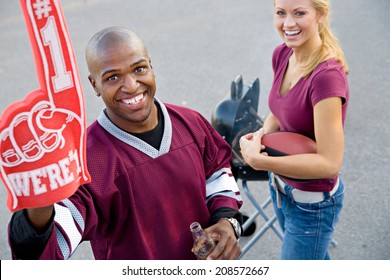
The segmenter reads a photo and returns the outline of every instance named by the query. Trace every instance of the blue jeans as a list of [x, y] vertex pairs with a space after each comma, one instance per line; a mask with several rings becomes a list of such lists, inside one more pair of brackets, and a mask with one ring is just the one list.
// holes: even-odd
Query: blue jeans
[[344, 199], [344, 186], [340, 178], [339, 187], [332, 197], [328, 196], [322, 201], [318, 203], [299, 203], [294, 201], [291, 195], [292, 186], [286, 185], [285, 187], [286, 195], [280, 192], [281, 202], [281, 208], [277, 208], [276, 193], [272, 185], [271, 178], [269, 181], [271, 195], [275, 212], [279, 223], [284, 234], [281, 256], [282, 260], [323, 260], [330, 259], [328, 252], [328, 248], [332, 240], [335, 227], [339, 219]]

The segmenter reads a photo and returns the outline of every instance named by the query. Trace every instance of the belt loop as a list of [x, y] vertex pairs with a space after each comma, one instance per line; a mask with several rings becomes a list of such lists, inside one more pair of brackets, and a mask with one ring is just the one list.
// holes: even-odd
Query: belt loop
[[329, 200], [331, 197], [330, 192], [325, 192], [323, 193], [324, 197], [324, 200]]
[[274, 189], [276, 193], [277, 207], [277, 208], [281, 208], [281, 200], [279, 190], [276, 184], [277, 184], [276, 179], [275, 181], [275, 176], [273, 172], [270, 172], [271, 176], [271, 181], [273, 188]]

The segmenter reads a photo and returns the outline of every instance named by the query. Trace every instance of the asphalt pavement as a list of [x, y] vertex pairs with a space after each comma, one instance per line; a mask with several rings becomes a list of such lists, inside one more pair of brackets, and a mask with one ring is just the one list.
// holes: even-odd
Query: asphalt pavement
[[[197, 110], [210, 120], [214, 106], [229, 92], [231, 82], [240, 74], [246, 82], [251, 83], [256, 77], [260, 79], [260, 93], [259, 116], [268, 114], [267, 100], [272, 78], [271, 57], [274, 47], [281, 42], [273, 26], [273, 10], [272, 1], [264, 0], [233, 1], [205, 0], [190, 1], [166, 0], [162, 1], [154, 0], [137, 1], [129, 0], [61, 0], [76, 57], [85, 94], [87, 117], [88, 124], [95, 120], [103, 106], [103, 102], [95, 96], [87, 78], [88, 74], [84, 57], [84, 49], [90, 37], [104, 26], [120, 25], [137, 31], [147, 44], [157, 76], [157, 96], [163, 101], [187, 106]], [[341, 218], [335, 232], [336, 246], [330, 249], [331, 258], [339, 260], [390, 260], [390, 227], [389, 222], [390, 198], [390, 127], [388, 123], [390, 116], [388, 90], [390, 86], [390, 43], [389, 20], [390, 0], [367, 1], [363, 0], [332, 0], [332, 26], [345, 52], [351, 71], [349, 78], [351, 96], [345, 131], [345, 156], [342, 171], [346, 190], [345, 204]], [[1, 0], [0, 5], [0, 113], [12, 102], [22, 99], [28, 93], [38, 87], [34, 64], [25, 26], [17, 0]], [[270, 260], [279, 259], [281, 240], [269, 229], [245, 255], [244, 259], [263, 259]], [[10, 252], [7, 241], [7, 226], [12, 213], [6, 208], [6, 189], [0, 182], [0, 259], [10, 259]], [[268, 196], [268, 187], [265, 181], [255, 181], [248, 184], [258, 200], [263, 202]], [[88, 244], [81, 244], [72, 259], [89, 259], [93, 258]], [[244, 194], [244, 212], [249, 215], [255, 210]], [[257, 228], [262, 227], [263, 219], [259, 216], [256, 220]], [[240, 241], [244, 246], [250, 236]], [[267, 209], [267, 214], [272, 215], [272, 209]]]

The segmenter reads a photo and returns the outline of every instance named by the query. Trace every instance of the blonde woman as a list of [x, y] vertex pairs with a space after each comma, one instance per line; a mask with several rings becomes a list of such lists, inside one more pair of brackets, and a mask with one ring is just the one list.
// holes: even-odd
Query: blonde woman
[[[243, 136], [240, 141], [241, 152], [245, 161], [256, 170], [269, 170], [270, 187], [276, 213], [284, 235], [281, 259], [330, 259], [328, 248], [343, 205], [344, 194], [344, 186], [339, 175], [343, 160], [344, 146], [344, 126], [349, 96], [349, 88], [347, 78], [349, 70], [342, 51], [330, 28], [329, 20], [330, 4], [328, 0], [274, 0], [274, 19], [275, 27], [284, 42], [274, 50], [272, 62], [274, 73], [274, 78], [269, 97], [270, 115], [266, 118], [263, 128], [256, 132]], [[317, 153], [278, 157], [273, 157], [260, 152], [262, 147], [261, 139], [264, 134], [279, 130], [292, 131], [312, 138], [317, 144]]]

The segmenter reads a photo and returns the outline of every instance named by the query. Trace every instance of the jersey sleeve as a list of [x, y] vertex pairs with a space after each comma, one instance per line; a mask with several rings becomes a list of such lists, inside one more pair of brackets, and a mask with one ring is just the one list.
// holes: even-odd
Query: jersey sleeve
[[242, 204], [242, 200], [238, 186], [231, 170], [230, 162], [232, 154], [230, 146], [212, 126], [208, 121], [202, 118], [203, 124], [206, 130], [206, 137], [204, 155], [204, 161], [206, 177], [206, 201], [211, 215], [221, 208], [226, 207], [238, 211]]
[[[93, 228], [97, 221], [97, 215], [93, 205], [92, 200], [87, 193], [80, 190], [83, 186], [73, 196], [58, 203], [54, 204], [54, 213], [45, 231], [41, 232], [36, 232], [30, 224], [24, 214], [23, 210], [15, 213], [12, 218], [9, 225], [9, 241], [13, 259], [29, 259], [58, 260], [69, 259], [88, 232], [88, 228]], [[88, 204], [90, 206], [88, 212], [88, 227], [85, 222]], [[76, 201], [81, 201], [83, 199], [81, 204]]]

